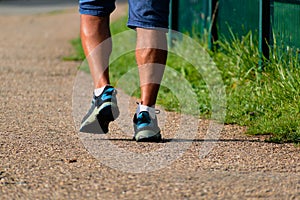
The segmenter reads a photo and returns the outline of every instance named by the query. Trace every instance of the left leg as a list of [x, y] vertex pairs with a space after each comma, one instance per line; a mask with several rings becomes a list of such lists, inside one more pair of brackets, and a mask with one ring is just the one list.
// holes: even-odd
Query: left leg
[[94, 90], [93, 97], [90, 109], [81, 121], [80, 132], [97, 133], [107, 133], [108, 129], [109, 123], [117, 118], [119, 114], [116, 97], [116, 90], [109, 85], [109, 72], [108, 68], [109, 58], [112, 49], [112, 45], [109, 22], [110, 15], [115, 8], [115, 0], [79, 0], [80, 22], [80, 29], [82, 44], [89, 66], [94, 83]]

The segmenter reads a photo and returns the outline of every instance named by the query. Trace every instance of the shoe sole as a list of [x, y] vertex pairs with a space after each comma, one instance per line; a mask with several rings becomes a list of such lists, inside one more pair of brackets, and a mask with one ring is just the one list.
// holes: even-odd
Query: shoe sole
[[139, 132], [134, 136], [134, 140], [136, 140], [138, 142], [158, 142], [162, 141], [162, 138], [160, 132], [156, 133], [152, 133], [154, 132], [150, 130], [144, 130]]
[[92, 133], [101, 134], [106, 134], [108, 131], [109, 123], [115, 120], [119, 115], [119, 111], [118, 107], [115, 104], [108, 102], [107, 103], [102, 105], [98, 108], [95, 108], [91, 115], [83, 122], [80, 128], [80, 132]]

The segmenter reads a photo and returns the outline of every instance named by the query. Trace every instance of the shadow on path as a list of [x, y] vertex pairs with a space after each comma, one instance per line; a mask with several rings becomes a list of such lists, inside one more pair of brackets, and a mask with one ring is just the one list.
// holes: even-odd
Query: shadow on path
[[[266, 143], [265, 141], [256, 139], [205, 139], [177, 139], [167, 138], [169, 139], [164, 139], [159, 143], [164, 143], [175, 142], [179, 143], [184, 142], [241, 142], [239, 143], [249, 142], [254, 143], [252, 142], [259, 143]], [[135, 140], [128, 138], [98, 138], [94, 140], [101, 140], [106, 141], [104, 140], [111, 141], [135, 141]]]

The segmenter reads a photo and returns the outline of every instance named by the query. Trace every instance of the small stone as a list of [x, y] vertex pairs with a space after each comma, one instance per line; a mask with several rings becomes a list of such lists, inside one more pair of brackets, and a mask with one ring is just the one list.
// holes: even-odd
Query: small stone
[[67, 162], [69, 163], [73, 163], [77, 162], [77, 159], [75, 158], [71, 158], [73, 159], [68, 159]]

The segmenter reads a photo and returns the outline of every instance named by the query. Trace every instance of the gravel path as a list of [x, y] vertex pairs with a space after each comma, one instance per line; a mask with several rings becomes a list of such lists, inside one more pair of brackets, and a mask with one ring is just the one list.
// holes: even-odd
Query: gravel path
[[[184, 137], [170, 142], [174, 135], [174, 129], [171, 125], [181, 118], [178, 114], [164, 112], [163, 116], [167, 116], [164, 134], [165, 142], [157, 144], [136, 143], [130, 140], [130, 136], [115, 123], [111, 127], [112, 132], [108, 137], [101, 136], [78, 134], [75, 128], [72, 113], [72, 92], [79, 62], [62, 62], [62, 57], [73, 52], [68, 40], [78, 36], [79, 18], [75, 7], [61, 12], [15, 16], [0, 16], [0, 76], [1, 80], [0, 105], [0, 199], [192, 199], [300, 199], [300, 149], [291, 144], [273, 144], [263, 142], [264, 137], [249, 137], [244, 135], [245, 128], [230, 125], [226, 125], [222, 131], [220, 140], [202, 140], [208, 128], [209, 121], [200, 119], [195, 141]], [[153, 165], [152, 153], [163, 151], [165, 146], [170, 147], [154, 161], [159, 169], [151, 172], [140, 160], [135, 160], [133, 169], [130, 162], [118, 162], [125, 159], [129, 161], [143, 155], [144, 163]], [[112, 157], [111, 149], [105, 149], [107, 144], [131, 153], [127, 159], [128, 154], [117, 154], [121, 157]], [[200, 158], [201, 149], [212, 144], [216, 145], [209, 154]], [[88, 75], [81, 73], [77, 76], [83, 83], [82, 88], [91, 86], [83, 80], [90, 80]], [[182, 157], [174, 160], [169, 159], [172, 155], [182, 153]], [[88, 102], [91, 94], [86, 92], [85, 98]], [[89, 146], [88, 140], [100, 146]], [[184, 145], [188, 150], [178, 153]], [[170, 163], [158, 163], [162, 160]], [[130, 100], [132, 107], [135, 100]], [[134, 173], [145, 171], [149, 173]]]

